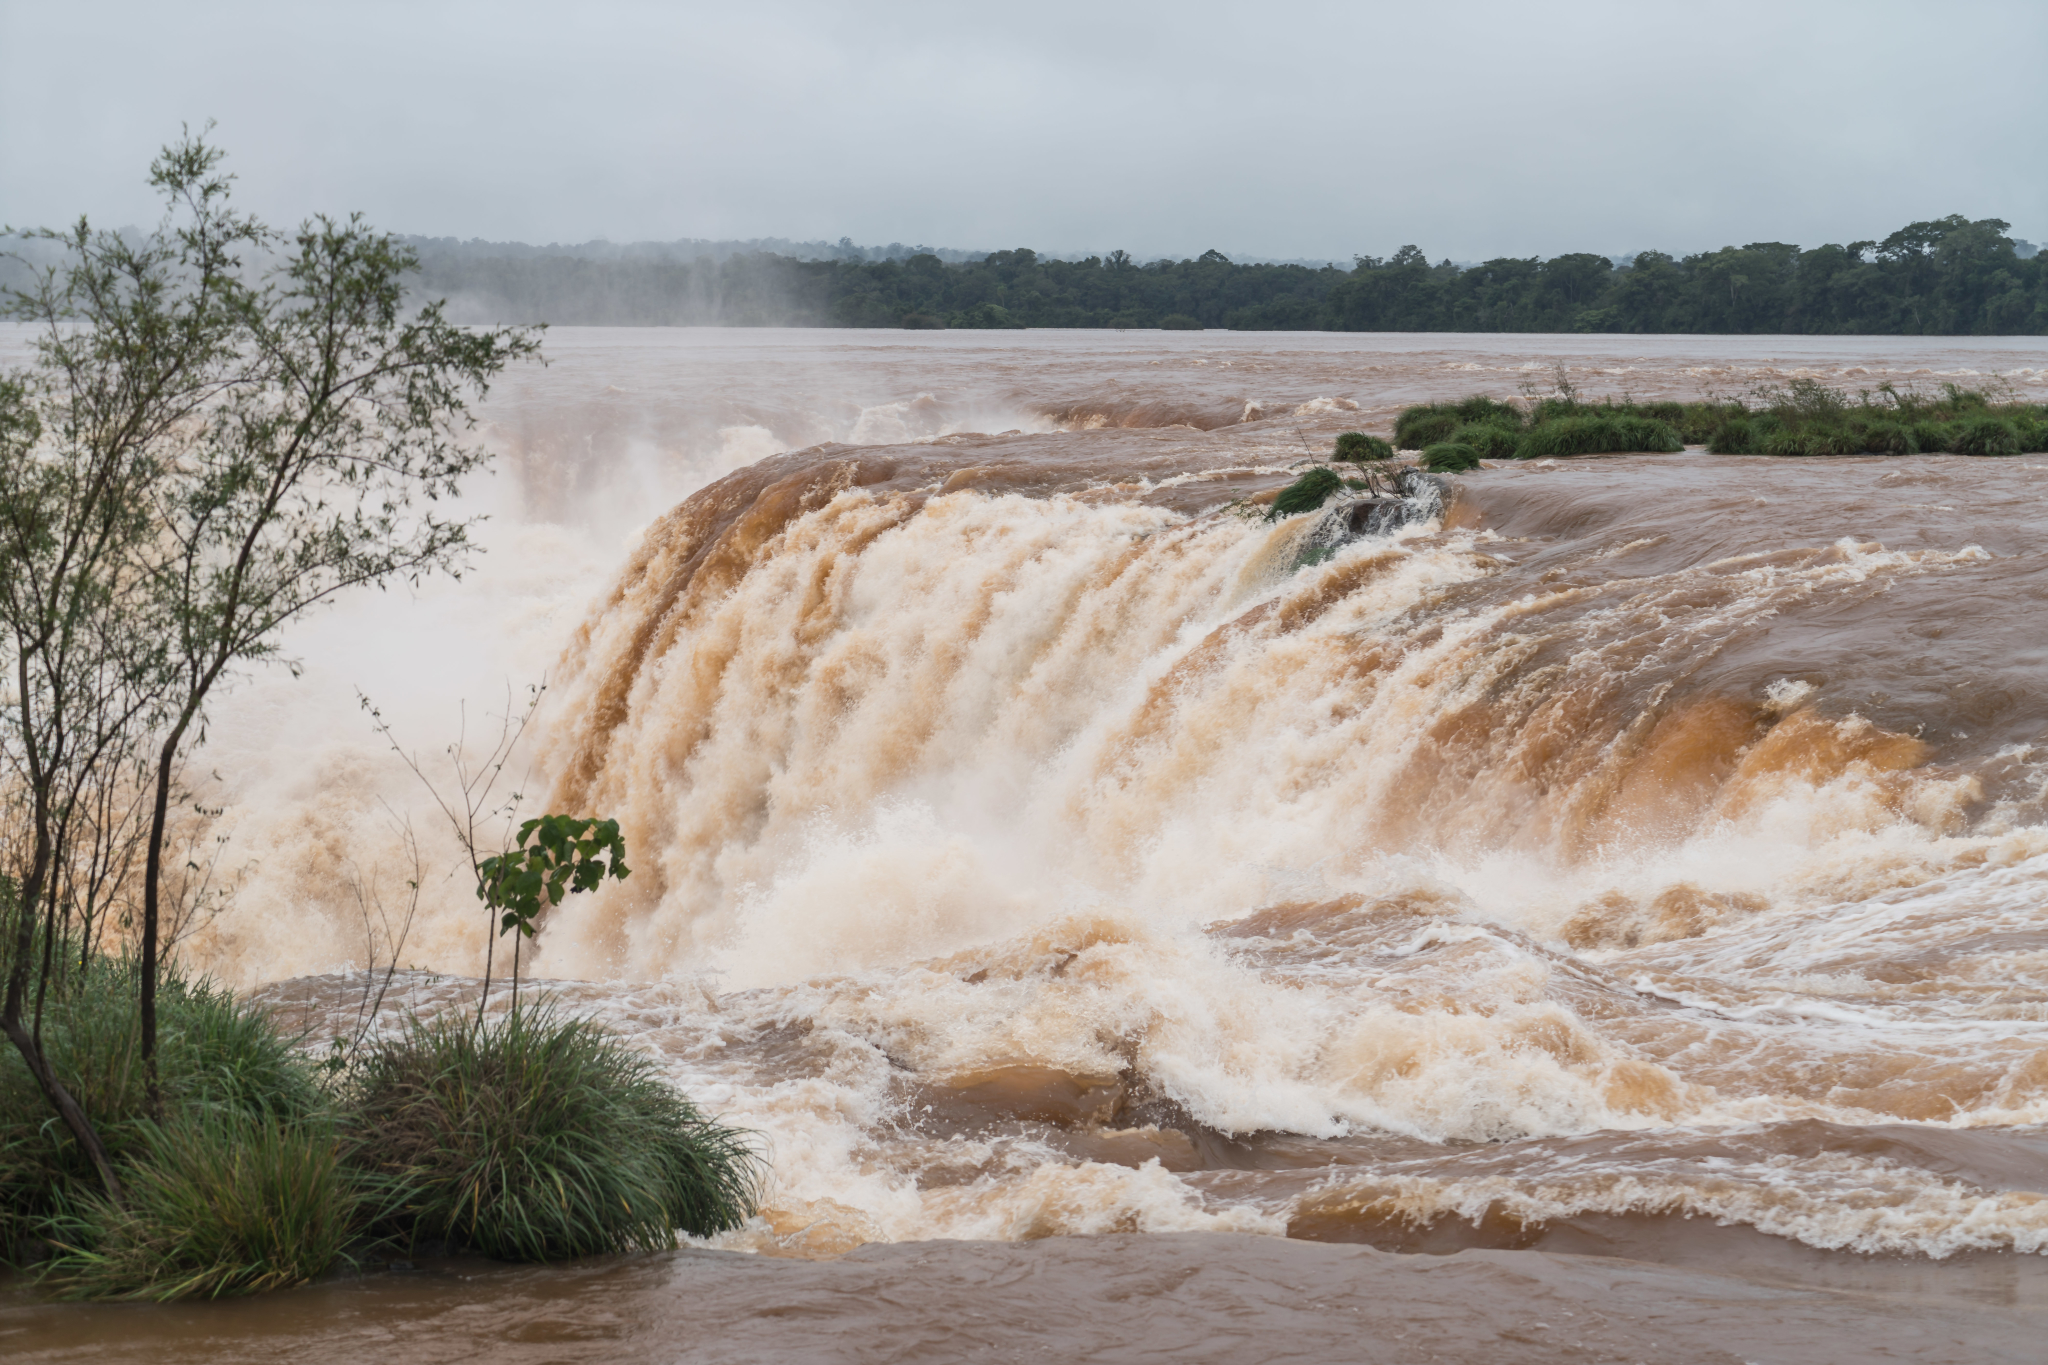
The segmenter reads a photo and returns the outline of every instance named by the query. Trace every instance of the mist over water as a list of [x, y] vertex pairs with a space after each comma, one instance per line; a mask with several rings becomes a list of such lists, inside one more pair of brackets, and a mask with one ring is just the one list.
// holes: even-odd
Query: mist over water
[[368, 731], [360, 687], [431, 764], [466, 716], [470, 749], [495, 738], [508, 687], [551, 686], [510, 772], [526, 807], [618, 816], [634, 877], [552, 913], [534, 966], [571, 1001], [646, 1044], [706, 1108], [762, 1133], [776, 1171], [762, 1220], [724, 1245], [802, 1258], [909, 1239], [1228, 1230], [1434, 1252], [1476, 1247], [1592, 1250], [1688, 1264], [1820, 1265], [1829, 1251], [1946, 1258], [2047, 1248], [2048, 1068], [2048, 677], [2037, 621], [2048, 596], [2048, 460], [1618, 457], [1485, 470], [1411, 526], [1307, 556], [1315, 517], [1270, 524], [1232, 504], [1289, 480], [1289, 465], [1421, 398], [1546, 385], [1557, 362], [1584, 392], [1689, 397], [1807, 374], [1847, 387], [1955, 381], [2048, 396], [2048, 351], [2021, 340], [551, 333], [552, 368], [511, 377], [481, 411], [500, 474], [474, 493], [488, 551], [466, 579], [348, 603], [298, 633], [304, 676], [255, 678], [221, 709], [200, 765], [217, 772], [237, 902], [190, 941], [199, 963], [315, 1020], [384, 945], [359, 901], [408, 877], [393, 823], [410, 815], [430, 860], [403, 988], [420, 1004], [457, 998], [481, 965], [483, 921], [417, 784]]

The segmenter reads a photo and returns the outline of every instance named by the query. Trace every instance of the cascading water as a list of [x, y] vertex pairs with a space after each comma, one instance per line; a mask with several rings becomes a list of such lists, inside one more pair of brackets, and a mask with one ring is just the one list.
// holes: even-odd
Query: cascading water
[[[1437, 1226], [1485, 1243], [1489, 1217], [1529, 1229], [1572, 1218], [1702, 1215], [1826, 1247], [1943, 1253], [2048, 1243], [2035, 1194], [1970, 1184], [1945, 1165], [1989, 1134], [2048, 1119], [2048, 1078], [2034, 1079], [2041, 1005], [1983, 945], [1982, 903], [2022, 902], [2048, 882], [2036, 764], [2013, 739], [2042, 718], [2016, 690], [1983, 734], [1933, 738], [1909, 701], [1877, 698], [1800, 650], [1814, 633], [1897, 632], [2038, 572], [1995, 520], [1925, 519], [1897, 498], [1815, 533], [1834, 513], [1785, 509], [1780, 466], [1690, 457], [1497, 472], [1434, 518], [1304, 555], [1326, 517], [1270, 522], [1227, 501], [1199, 457], [1165, 481], [1071, 446], [1035, 457], [968, 447], [826, 448], [762, 462], [704, 490], [656, 524], [566, 654], [549, 754], [554, 807], [616, 814], [640, 854], [633, 882], [555, 913], [539, 968], [562, 977], [694, 980], [707, 994], [657, 1027], [680, 1072], [774, 1138], [779, 1186], [764, 1246], [803, 1251], [876, 1239], [1220, 1227], [1397, 1243]], [[1948, 465], [1979, 503], [2027, 494], [2039, 470]], [[1828, 468], [1837, 498], [1899, 474], [1872, 462]], [[1901, 969], [1886, 924], [1930, 937], [1928, 966]], [[1907, 647], [1875, 645], [1862, 668], [1908, 682]], [[1937, 1124], [1947, 1156], [1927, 1161], [1899, 1123]], [[2012, 607], [1970, 628], [2020, 627]], [[1997, 961], [1998, 989], [1965, 985]]]

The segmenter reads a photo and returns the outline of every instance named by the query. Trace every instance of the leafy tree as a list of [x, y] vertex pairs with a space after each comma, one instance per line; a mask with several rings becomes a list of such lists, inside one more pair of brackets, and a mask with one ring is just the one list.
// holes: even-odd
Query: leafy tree
[[[462, 441], [469, 401], [508, 363], [537, 354], [538, 338], [519, 330], [466, 330], [449, 323], [437, 303], [409, 312], [403, 277], [417, 265], [411, 250], [357, 219], [314, 218], [288, 237], [232, 209], [220, 151], [191, 134], [166, 149], [151, 169], [171, 208], [165, 223], [139, 243], [93, 228], [37, 234], [66, 248], [66, 260], [8, 299], [11, 315], [38, 324], [43, 332], [34, 373], [12, 382], [13, 438], [0, 450], [0, 533], [12, 553], [0, 580], [10, 671], [31, 681], [16, 704], [10, 738], [24, 757], [35, 827], [22, 904], [44, 908], [68, 802], [144, 738], [152, 756], [140, 923], [140, 1051], [149, 1070], [155, 1051], [162, 933], [164, 844], [181, 756], [204, 736], [207, 702], [245, 666], [276, 658], [280, 632], [292, 620], [349, 588], [460, 569], [472, 523], [440, 515], [436, 507], [487, 457]], [[34, 910], [15, 914], [1, 1023], [36, 1069], [32, 1034], [17, 1038]]]
[[[161, 615], [144, 568], [158, 547], [155, 503], [180, 473], [173, 454], [183, 432], [226, 390], [239, 354], [241, 252], [261, 244], [262, 230], [226, 207], [226, 184], [190, 142], [167, 150], [150, 169], [168, 204], [158, 231], [139, 241], [92, 229], [83, 217], [71, 228], [18, 234], [64, 251], [69, 261], [37, 271], [26, 288], [7, 290], [0, 310], [37, 328], [33, 369], [0, 382], [0, 647], [12, 683], [3, 744], [11, 783], [26, 809], [16, 896], [4, 946], [5, 986], [0, 1022], [47, 1098], [113, 1193], [120, 1189], [100, 1138], [49, 1063], [41, 1042], [42, 1013], [69, 924], [62, 884], [80, 814], [115, 780], [160, 711], [163, 675]], [[40, 982], [28, 1015], [30, 981]]]
[[[178, 450], [179, 472], [156, 504], [168, 552], [147, 567], [167, 628], [168, 676], [143, 893], [142, 966], [144, 1057], [154, 1048], [153, 986], [162, 898], [162, 856], [173, 773], [216, 688], [239, 666], [275, 658], [284, 625], [344, 590], [461, 569], [472, 522], [442, 517], [434, 508], [489, 456], [463, 440], [469, 395], [482, 395], [505, 364], [537, 353], [537, 339], [516, 331], [470, 331], [448, 324], [438, 302], [407, 316], [402, 281], [416, 263], [411, 251], [360, 222], [320, 216], [301, 227], [279, 263], [258, 284], [236, 288], [237, 352], [229, 381]], [[191, 139], [178, 150], [196, 174], [213, 175], [222, 153]], [[265, 246], [283, 246], [279, 236], [261, 228]]]

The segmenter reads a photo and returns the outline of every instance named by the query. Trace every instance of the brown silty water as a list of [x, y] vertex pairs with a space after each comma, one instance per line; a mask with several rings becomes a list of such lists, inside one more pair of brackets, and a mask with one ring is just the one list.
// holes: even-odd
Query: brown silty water
[[[363, 810], [418, 801], [342, 697], [373, 643], [404, 639], [421, 741], [475, 685], [475, 657], [552, 682], [522, 761], [548, 808], [618, 816], [634, 856], [631, 881], [552, 912], [535, 966], [562, 996], [645, 1045], [704, 1106], [759, 1133], [775, 1170], [760, 1219], [702, 1254], [565, 1273], [468, 1269], [307, 1292], [307, 1321], [276, 1307], [126, 1319], [158, 1348], [251, 1359], [291, 1339], [375, 1350], [346, 1323], [388, 1318], [422, 1341], [490, 1340], [510, 1360], [661, 1356], [665, 1339], [624, 1329], [717, 1289], [731, 1313], [689, 1359], [953, 1359], [1034, 1324], [1084, 1358], [1258, 1359], [1840, 1359], [1845, 1343], [1900, 1359], [2031, 1359], [2048, 1237], [2048, 629], [2048, 457], [1774, 460], [1689, 453], [1516, 464], [1463, 476], [1392, 535], [1346, 537], [1318, 515], [1266, 522], [1259, 502], [1342, 429], [1386, 430], [1406, 402], [1572, 381], [1584, 392], [1689, 398], [1807, 375], [1847, 388], [1956, 382], [2048, 399], [2048, 351], [2038, 340], [555, 332], [555, 366], [493, 396], [486, 435], [504, 452], [497, 549], [480, 578], [402, 607], [370, 605], [306, 634], [309, 692], [266, 681], [244, 694], [221, 761], [237, 842], [256, 848], [234, 906], [191, 939], [194, 957], [324, 1031], [354, 1010], [366, 961], [392, 946], [361, 906], [396, 847]], [[402, 998], [424, 1007], [473, 995], [484, 926], [454, 880], [432, 883], [403, 953]], [[109, 1348], [63, 1309], [8, 1309], [30, 1360]], [[1098, 1295], [1153, 1324], [1121, 1344], [1060, 1325], [1058, 1305]], [[807, 1327], [770, 1331], [746, 1315], [801, 1301]], [[962, 1337], [964, 1304], [1012, 1327]]]

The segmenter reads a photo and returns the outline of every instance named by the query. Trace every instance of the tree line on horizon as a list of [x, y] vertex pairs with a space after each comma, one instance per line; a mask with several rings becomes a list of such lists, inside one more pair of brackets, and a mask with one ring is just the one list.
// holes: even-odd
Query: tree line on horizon
[[1974, 335], [2048, 335], [2048, 256], [2014, 240], [2006, 221], [1955, 216], [1909, 224], [1884, 239], [1810, 248], [1768, 241], [1681, 256], [1648, 250], [1623, 264], [1595, 253], [1433, 264], [1412, 244], [1386, 258], [1358, 257], [1352, 267], [1236, 263], [1215, 250], [1192, 259], [1139, 262], [1124, 252], [1065, 261], [1020, 248], [955, 263], [926, 252], [898, 260], [801, 260], [766, 252], [690, 261], [437, 251], [423, 243], [416, 294], [449, 300], [451, 318], [480, 323], [975, 328], [1203, 328], [1346, 331]]

